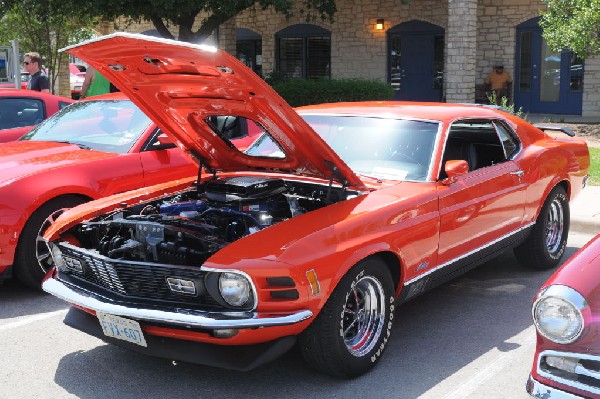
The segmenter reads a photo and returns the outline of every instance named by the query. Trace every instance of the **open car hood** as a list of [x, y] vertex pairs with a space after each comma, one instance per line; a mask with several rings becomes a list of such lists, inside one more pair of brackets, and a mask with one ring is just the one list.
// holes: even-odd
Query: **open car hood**
[[[217, 171], [263, 170], [284, 172], [327, 179], [332, 178], [347, 185], [364, 189], [363, 183], [339, 157], [289, 105], [262, 79], [234, 57], [223, 51], [210, 46], [198, 45], [136, 34], [116, 33], [64, 48], [71, 54], [85, 61], [98, 70], [124, 93], [164, 131], [178, 140], [183, 149], [205, 167]], [[284, 159], [249, 156], [242, 153], [215, 134], [206, 121], [210, 116], [241, 116], [257, 122], [278, 142], [285, 155]]]

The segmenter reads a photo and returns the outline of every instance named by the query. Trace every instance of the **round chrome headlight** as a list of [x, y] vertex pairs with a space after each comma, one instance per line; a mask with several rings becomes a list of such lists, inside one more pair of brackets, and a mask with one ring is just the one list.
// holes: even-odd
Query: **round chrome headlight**
[[565, 286], [555, 285], [557, 286], [551, 286], [543, 292], [533, 306], [533, 317], [535, 325], [540, 334], [552, 341], [561, 344], [567, 344], [573, 342], [578, 339], [584, 328], [584, 322], [583, 312], [587, 307], [587, 303], [583, 297], [577, 291]]
[[250, 283], [247, 278], [240, 274], [228, 272], [223, 272], [219, 278], [219, 292], [223, 299], [231, 306], [241, 306], [247, 303], [250, 297], [251, 288]]

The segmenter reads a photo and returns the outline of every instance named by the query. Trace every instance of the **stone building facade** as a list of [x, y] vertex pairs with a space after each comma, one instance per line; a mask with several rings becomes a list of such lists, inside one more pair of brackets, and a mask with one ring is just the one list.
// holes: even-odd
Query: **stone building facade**
[[[412, 0], [408, 5], [396, 0], [336, 0], [337, 10], [334, 22], [315, 20], [309, 24], [330, 33], [330, 62], [327, 75], [333, 78], [363, 78], [394, 81], [394, 66], [391, 60], [400, 52], [393, 48], [396, 36], [406, 44], [420, 37], [410, 34], [411, 27], [436, 27], [432, 37], [442, 36], [443, 72], [439, 67], [431, 73], [444, 81], [439, 88], [439, 100], [450, 102], [475, 102], [477, 88], [482, 86], [485, 77], [496, 64], [503, 64], [515, 81], [513, 94], [516, 105], [520, 101], [528, 106], [533, 100], [538, 108], [531, 106], [534, 113], [565, 113], [565, 106], [550, 106], [546, 98], [528, 95], [544, 77], [536, 75], [537, 62], [525, 67], [523, 59], [528, 55], [520, 35], [525, 31], [525, 37], [530, 37], [528, 21], [535, 21], [544, 5], [540, 0]], [[278, 33], [290, 27], [305, 26], [306, 20], [298, 10], [289, 20], [269, 9], [263, 10], [257, 5], [221, 26], [212, 39], [217, 46], [237, 56], [240, 30], [250, 31], [261, 40], [260, 66], [262, 74], [266, 75], [278, 69]], [[561, 79], [574, 79], [570, 86], [563, 82], [560, 97], [569, 95], [574, 110], [569, 113], [587, 116], [600, 115], [600, 56], [586, 60], [583, 64], [583, 76], [576, 79], [564, 75], [582, 68], [580, 64], [573, 64], [560, 72], [559, 67], [542, 71], [555, 93], [556, 100]], [[126, 27], [121, 20], [117, 29], [135, 32], [147, 32], [155, 29], [150, 22]], [[400, 92], [409, 85], [402, 66], [398, 68]], [[416, 57], [414, 68], [428, 68], [429, 59]], [[104, 34], [113, 30], [113, 23], [98, 28]], [[375, 29], [377, 21], [383, 22], [383, 30]], [[528, 75], [532, 85], [523, 80]], [[534, 39], [542, 34], [533, 31]], [[410, 68], [409, 60], [402, 60]]]

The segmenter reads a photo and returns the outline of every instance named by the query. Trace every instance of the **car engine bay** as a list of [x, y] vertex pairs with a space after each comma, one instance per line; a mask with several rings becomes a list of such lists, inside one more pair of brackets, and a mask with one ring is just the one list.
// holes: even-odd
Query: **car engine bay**
[[81, 247], [112, 259], [190, 266], [201, 264], [216, 252], [230, 243], [275, 224], [305, 213], [360, 195], [360, 193], [336, 186], [285, 180], [277, 178], [242, 176], [241, 177], [215, 178], [200, 184], [197, 188], [153, 201], [128, 207], [95, 220], [82, 223], [70, 231]]

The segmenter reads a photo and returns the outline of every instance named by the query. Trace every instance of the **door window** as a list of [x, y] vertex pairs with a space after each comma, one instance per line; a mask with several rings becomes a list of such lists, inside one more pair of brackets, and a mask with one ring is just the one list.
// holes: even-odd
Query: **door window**
[[581, 92], [583, 84], [583, 59], [576, 54], [572, 52], [570, 63], [570, 83], [569, 90], [572, 92]]
[[532, 32], [527, 31], [525, 32], [521, 32], [520, 37], [520, 54], [519, 77], [519, 91], [530, 91], [530, 84], [532, 73]]
[[30, 126], [40, 123], [44, 118], [44, 108], [42, 100], [22, 98], [12, 98], [6, 97], [0, 100], [0, 130], [5, 129]]
[[435, 35], [434, 38], [434, 72], [433, 89], [438, 90], [442, 90], [443, 86], [444, 62], [444, 50], [445, 44], [444, 39], [444, 35]]
[[540, 87], [540, 101], [547, 102], [556, 102], [559, 100], [560, 88], [560, 69], [561, 57], [560, 53], [553, 52], [544, 39], [542, 42], [541, 54]]
[[520, 142], [516, 134], [504, 124], [497, 121], [494, 124], [502, 145], [506, 159], [513, 159], [519, 151], [521, 147]]
[[[469, 171], [472, 171], [505, 162], [508, 158], [506, 153], [512, 154], [516, 151], [514, 139], [511, 140], [508, 132], [505, 127], [503, 131], [504, 134], [500, 134], [500, 129], [496, 130], [500, 125], [495, 125], [493, 121], [475, 120], [456, 122], [451, 126], [445, 148], [440, 173], [440, 179], [445, 179], [447, 176], [444, 169], [446, 161], [453, 160], [466, 160], [469, 166]], [[508, 140], [505, 147], [504, 140]]]

